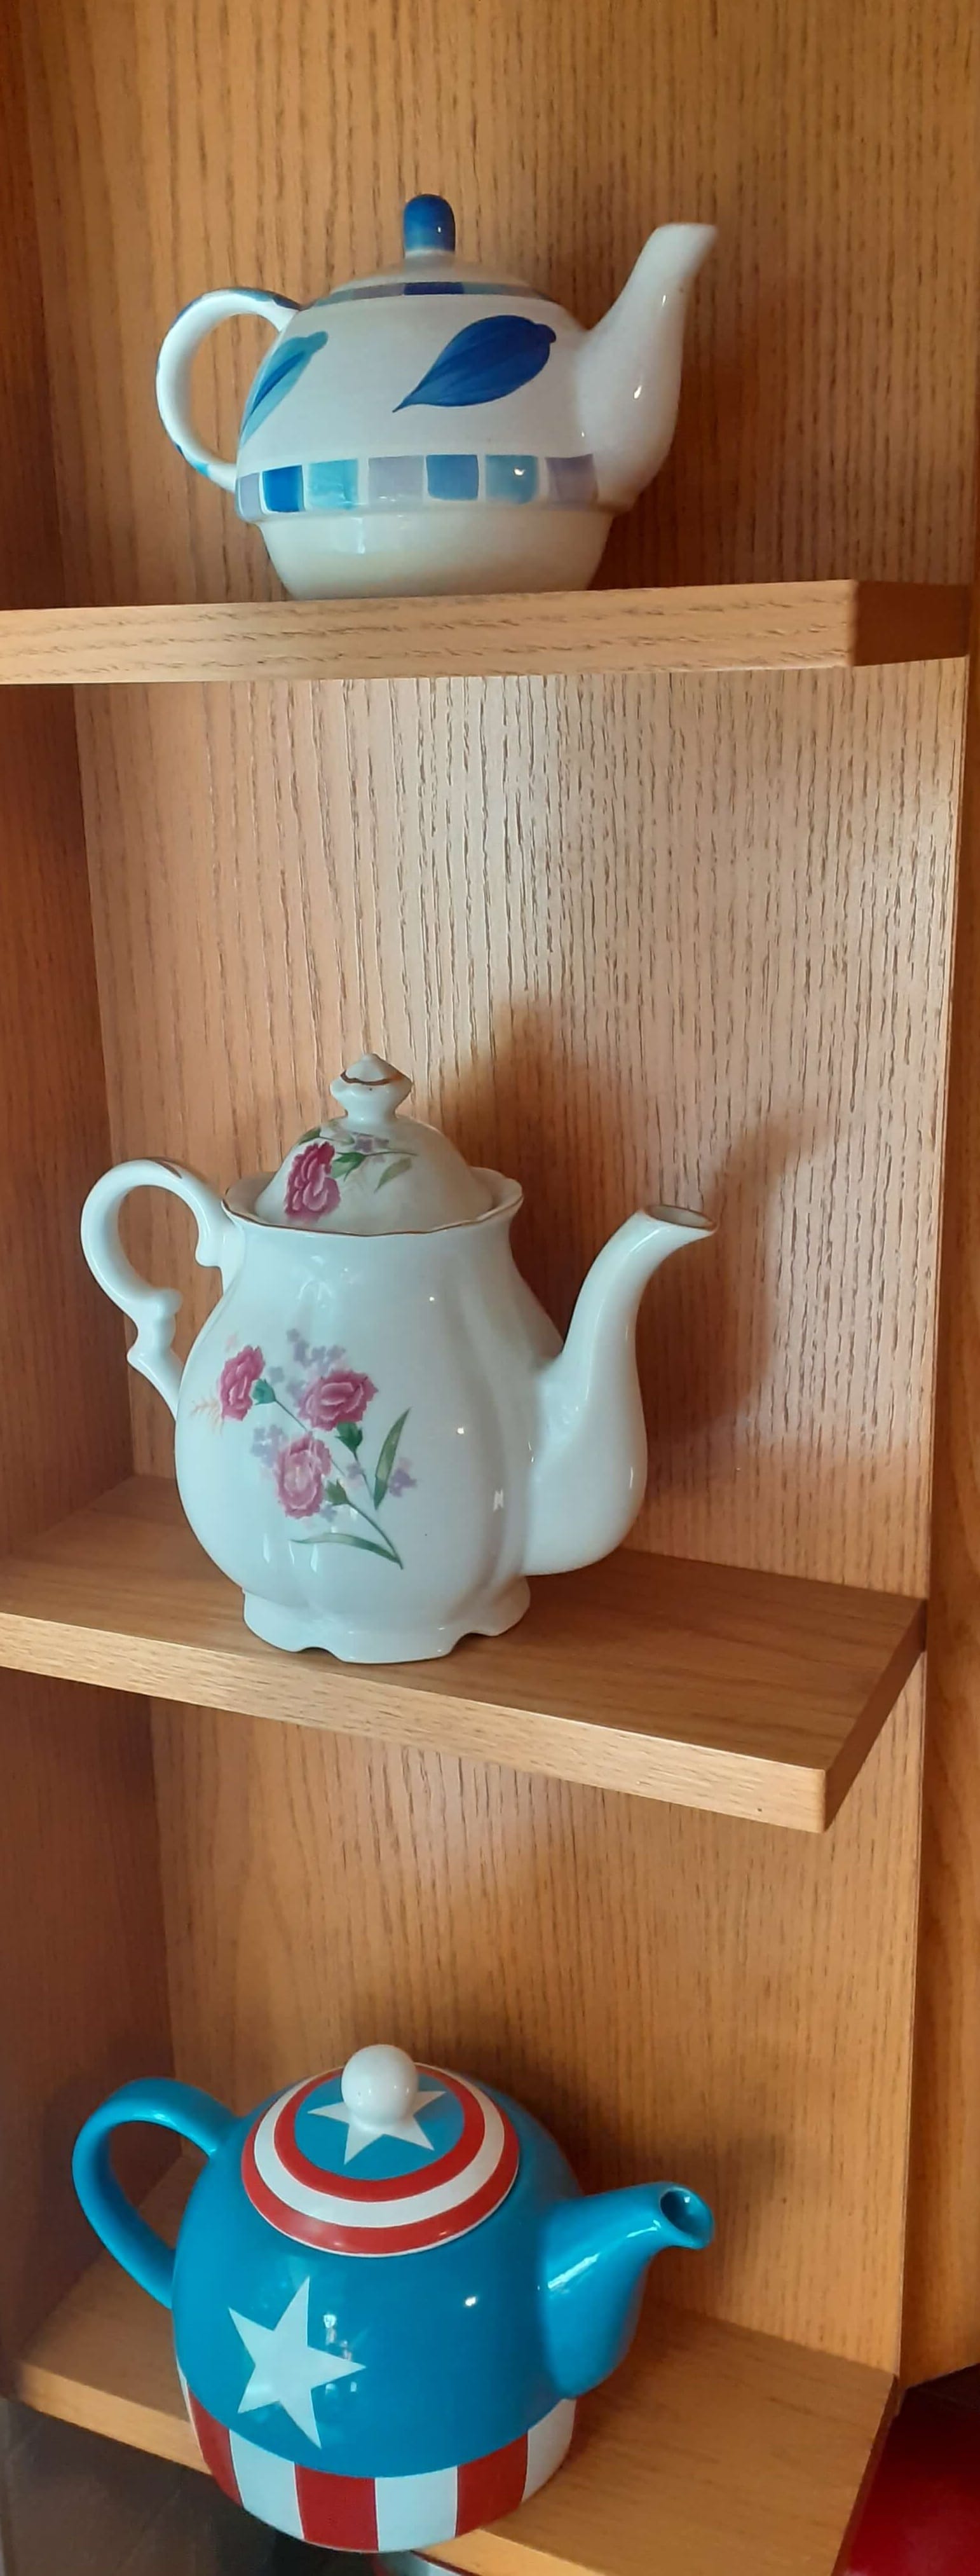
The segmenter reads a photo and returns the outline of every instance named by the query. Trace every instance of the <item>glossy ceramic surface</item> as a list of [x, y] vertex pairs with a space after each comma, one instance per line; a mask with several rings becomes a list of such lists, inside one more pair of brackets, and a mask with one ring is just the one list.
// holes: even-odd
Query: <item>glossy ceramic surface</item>
[[[615, 2367], [633, 2332], [647, 2263], [664, 2246], [704, 2247], [711, 2239], [712, 2216], [698, 2196], [677, 2185], [640, 2186], [585, 2201], [557, 2144], [524, 2109], [496, 2090], [382, 2047], [359, 2051], [346, 2068], [293, 2087], [240, 2121], [195, 2089], [165, 2080], [128, 2085], [91, 2117], [75, 2146], [78, 2197], [102, 2240], [150, 2294], [172, 2308], [177, 2367], [206, 2462], [223, 2485], [273, 2526], [333, 2546], [367, 2550], [431, 2546], [512, 2509], [560, 2466], [573, 2431], [576, 2397]], [[111, 2172], [107, 2142], [119, 2124], [151, 2120], [191, 2138], [209, 2158], [190, 2197], [174, 2256], [126, 2203]]]
[[[492, 591], [583, 586], [597, 569], [612, 512], [627, 508], [666, 456], [676, 420], [687, 291], [714, 238], [711, 226], [670, 224], [652, 235], [618, 304], [591, 333], [522, 281], [468, 267], [455, 257], [455, 220], [445, 199], [422, 195], [404, 208], [404, 259], [399, 267], [336, 288], [304, 309], [259, 290], [219, 289], [197, 299], [176, 319], [159, 352], [157, 394], [163, 423], [189, 464], [233, 494], [240, 513], [260, 527], [279, 577], [296, 597], [368, 592]], [[234, 465], [202, 446], [189, 417], [189, 372], [194, 349], [218, 321], [258, 312], [278, 334], [248, 393]]]
[[[103, 1177], [85, 1204], [81, 1240], [96, 1278], [139, 1327], [129, 1357], [176, 1413], [176, 1476], [186, 1515], [208, 1554], [244, 1591], [246, 1623], [267, 1642], [292, 1650], [318, 1645], [349, 1661], [386, 1662], [441, 1656], [467, 1632], [496, 1635], [518, 1621], [529, 1602], [527, 1575], [584, 1565], [619, 1544], [645, 1492], [646, 1436], [634, 1351], [638, 1303], [650, 1274], [670, 1252], [712, 1230], [703, 1218], [672, 1211], [633, 1215], [600, 1254], [581, 1292], [565, 1348], [511, 1258], [510, 1229], [521, 1191], [499, 1173], [471, 1171], [442, 1136], [396, 1114], [408, 1084], [391, 1066], [367, 1057], [337, 1087], [349, 1113], [301, 1137], [277, 1175], [237, 1184], [222, 1204], [203, 1181], [171, 1164], [134, 1161]], [[119, 1245], [118, 1213], [129, 1191], [155, 1185], [185, 1200], [199, 1223], [198, 1260], [221, 1270], [224, 1293], [181, 1370], [171, 1348], [177, 1296], [139, 1280]]]

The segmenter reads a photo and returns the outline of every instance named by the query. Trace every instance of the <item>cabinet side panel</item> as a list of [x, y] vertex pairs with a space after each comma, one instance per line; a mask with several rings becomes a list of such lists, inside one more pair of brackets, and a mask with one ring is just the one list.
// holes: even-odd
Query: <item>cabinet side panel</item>
[[[402, 198], [437, 183], [455, 201], [463, 252], [545, 288], [592, 325], [620, 289], [652, 225], [668, 218], [715, 220], [719, 244], [695, 291], [676, 446], [655, 486], [612, 535], [604, 572], [611, 581], [698, 581], [853, 576], [933, 580], [968, 579], [977, 312], [980, 295], [980, 146], [974, 13], [970, 1], [825, 0], [818, 13], [777, 0], [617, 0], [536, 0], [234, 0], [30, 0], [30, 87], [71, 595], [81, 600], [277, 595], [263, 547], [224, 498], [188, 471], [159, 428], [153, 392], [156, 349], [173, 316], [203, 288], [240, 280], [305, 300], [396, 257]], [[211, 341], [197, 371], [201, 426], [231, 452], [245, 388], [268, 334], [240, 323]]]
[[976, 600], [965, 754], [940, 1315], [930, 1627], [929, 1709], [924, 1780], [923, 1867], [904, 2370], [911, 2380], [972, 2366], [980, 2359], [980, 1543], [980, 785], [980, 633]]
[[[0, 2353], [6, 2363], [91, 2253], [91, 2239], [74, 2201], [68, 2170], [71, 2141], [81, 2116], [117, 2076], [166, 2059], [168, 2041], [160, 1962], [162, 1934], [149, 1734], [144, 1712], [111, 1697], [0, 1674], [0, 2312]], [[73, 707], [65, 692], [4, 692], [0, 704], [3, 900], [0, 963], [0, 1179], [3, 1255], [0, 1271], [0, 1374], [3, 1390], [0, 1550], [73, 1508], [126, 1472], [131, 1447], [117, 1336], [80, 1256], [77, 1219], [84, 1192], [108, 1157], [108, 1136]], [[11, 606], [60, 596], [61, 579], [37, 264], [16, 33], [7, 12], [0, 55], [0, 205], [4, 244], [4, 318], [0, 392], [0, 596]]]

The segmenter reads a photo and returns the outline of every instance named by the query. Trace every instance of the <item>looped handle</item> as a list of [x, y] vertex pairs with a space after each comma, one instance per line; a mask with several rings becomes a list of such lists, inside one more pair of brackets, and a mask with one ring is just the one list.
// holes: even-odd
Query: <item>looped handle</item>
[[86, 2217], [103, 2244], [135, 2280], [166, 2308], [172, 2305], [174, 2253], [127, 2199], [112, 2171], [108, 2142], [116, 2128], [134, 2123], [157, 2125], [182, 2136], [211, 2156], [234, 2125], [234, 2115], [201, 2089], [165, 2078], [132, 2081], [102, 2103], [85, 2123], [75, 2143], [72, 2166], [75, 2188]]
[[222, 321], [247, 314], [265, 319], [278, 334], [298, 308], [292, 300], [257, 289], [228, 288], [210, 291], [197, 298], [180, 313], [165, 336], [158, 357], [156, 377], [157, 403], [165, 429], [187, 464], [231, 493], [236, 487], [236, 462], [225, 460], [201, 442], [194, 430], [190, 413], [190, 383], [192, 358], [203, 339]]
[[177, 1165], [145, 1158], [117, 1166], [95, 1183], [85, 1202], [81, 1223], [82, 1248], [89, 1266], [103, 1290], [137, 1327], [136, 1339], [127, 1353], [129, 1364], [151, 1382], [175, 1415], [183, 1367], [172, 1350], [174, 1323], [182, 1302], [179, 1291], [152, 1286], [135, 1271], [121, 1246], [118, 1223], [120, 1207], [133, 1189], [144, 1186], [158, 1187], [181, 1199], [195, 1216], [198, 1232], [196, 1259], [201, 1266], [221, 1269], [223, 1288], [227, 1288], [240, 1263], [240, 1239], [237, 1229], [211, 1187], [199, 1176]]

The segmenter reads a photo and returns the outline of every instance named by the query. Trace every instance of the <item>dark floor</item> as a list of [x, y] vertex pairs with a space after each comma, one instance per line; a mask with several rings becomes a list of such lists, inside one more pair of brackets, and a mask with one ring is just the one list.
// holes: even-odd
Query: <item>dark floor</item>
[[384, 2569], [389, 2576], [433, 2576], [432, 2567], [409, 2555], [377, 2560], [326, 2551], [273, 2535], [225, 2498], [209, 2478], [37, 2415], [23, 2407], [0, 2404], [0, 2576], [362, 2576]]

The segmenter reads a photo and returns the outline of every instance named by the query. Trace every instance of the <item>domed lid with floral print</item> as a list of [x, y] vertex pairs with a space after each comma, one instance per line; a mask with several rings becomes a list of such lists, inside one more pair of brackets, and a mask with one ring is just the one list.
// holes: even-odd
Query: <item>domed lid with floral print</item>
[[373, 1054], [352, 1064], [330, 1088], [343, 1113], [304, 1133], [254, 1201], [254, 1214], [267, 1223], [311, 1231], [366, 1235], [428, 1231], [473, 1220], [497, 1204], [492, 1175], [471, 1168], [440, 1130], [396, 1114], [412, 1087], [410, 1079]]

